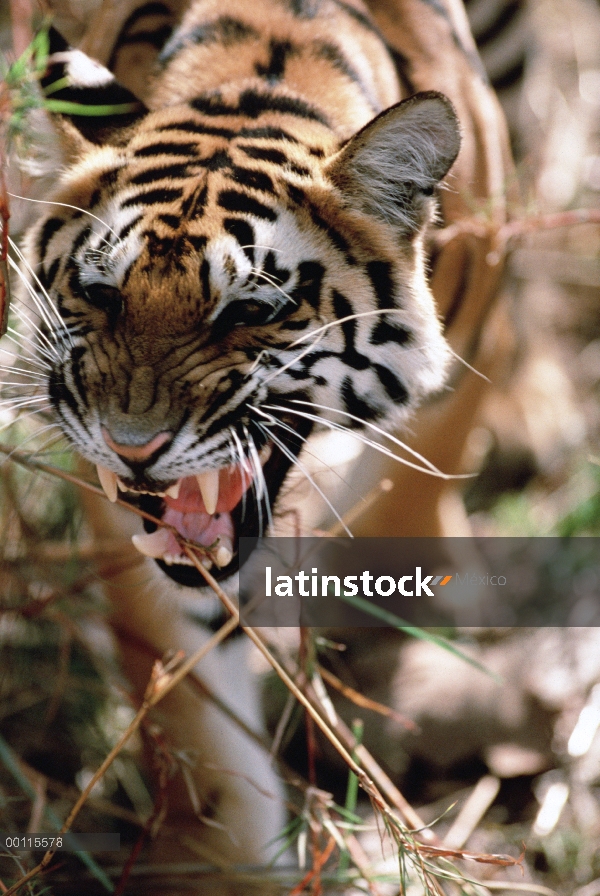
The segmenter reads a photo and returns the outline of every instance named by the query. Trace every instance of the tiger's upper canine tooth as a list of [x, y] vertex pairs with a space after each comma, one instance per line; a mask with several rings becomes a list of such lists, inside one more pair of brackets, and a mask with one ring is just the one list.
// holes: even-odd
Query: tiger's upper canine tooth
[[165, 494], [170, 497], [176, 500], [178, 498], [180, 490], [182, 480], [180, 479], [172, 486], [166, 490]]
[[219, 543], [214, 553], [214, 557], [215, 563], [219, 568], [223, 568], [229, 564], [233, 558], [233, 546], [230, 538], [226, 536], [219, 536]]
[[133, 544], [138, 551], [144, 555], [155, 559], [161, 558], [166, 554], [170, 541], [170, 534], [168, 530], [163, 528], [159, 528], [152, 533], [134, 534], [132, 537]]
[[211, 515], [215, 513], [219, 495], [219, 470], [212, 470], [207, 472], [197, 474], [196, 478], [204, 503], [207, 513]]
[[118, 487], [117, 489], [118, 478], [115, 473], [100, 465], [97, 465], [97, 472], [98, 478], [103, 489], [108, 498], [112, 503], [116, 502], [118, 495]]

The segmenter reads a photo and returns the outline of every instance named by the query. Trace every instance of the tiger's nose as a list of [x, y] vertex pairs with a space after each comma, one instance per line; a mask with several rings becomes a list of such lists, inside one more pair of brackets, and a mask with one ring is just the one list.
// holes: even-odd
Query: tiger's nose
[[124, 459], [139, 463], [149, 460], [159, 449], [172, 439], [173, 434], [167, 431], [161, 432], [148, 442], [142, 445], [122, 444], [115, 442], [108, 431], [102, 426], [102, 435], [108, 447]]

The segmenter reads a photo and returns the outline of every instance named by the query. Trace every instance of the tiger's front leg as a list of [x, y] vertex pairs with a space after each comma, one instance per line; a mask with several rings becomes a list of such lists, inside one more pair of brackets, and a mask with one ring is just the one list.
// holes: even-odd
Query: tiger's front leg
[[[154, 853], [171, 861], [201, 858], [217, 865], [263, 863], [267, 857], [267, 845], [278, 837], [285, 824], [283, 789], [265, 749], [246, 735], [190, 678], [171, 691], [157, 706], [150, 719], [159, 725], [167, 744], [180, 767], [170, 781], [167, 792], [168, 807], [164, 834], [160, 834]], [[213, 631], [199, 618], [207, 611], [202, 605], [218, 599], [175, 585], [160, 572], [153, 561], [136, 552], [130, 537], [137, 529], [137, 517], [123, 508], [111, 505], [103, 498], [87, 494], [85, 500], [87, 519], [97, 540], [123, 538], [123, 550], [102, 563], [98, 571], [110, 609], [110, 623], [118, 642], [122, 668], [132, 685], [137, 702], [143, 698], [155, 660], [182, 650], [188, 657], [210, 639]], [[262, 715], [257, 681], [247, 667], [250, 643], [239, 631], [206, 655], [196, 666], [195, 673], [208, 692], [231, 708], [252, 730], [262, 734]], [[178, 830], [174, 840], [168, 833], [172, 825]]]

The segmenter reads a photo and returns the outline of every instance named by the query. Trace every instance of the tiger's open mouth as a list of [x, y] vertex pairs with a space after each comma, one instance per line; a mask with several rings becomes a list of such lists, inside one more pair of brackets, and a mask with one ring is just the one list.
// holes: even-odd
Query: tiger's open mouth
[[[157, 560], [162, 569], [180, 584], [196, 584], [198, 572], [175, 535], [173, 529], [185, 540], [205, 548], [207, 553], [199, 561], [219, 579], [231, 574], [238, 568], [236, 544], [239, 524], [250, 511], [250, 503], [265, 504], [267, 490], [265, 468], [272, 453], [272, 447], [267, 443], [256, 457], [261, 464], [245, 462], [181, 479], [158, 502], [151, 496], [141, 496], [140, 505], [144, 510], [151, 504], [151, 512], [170, 528], [156, 527], [148, 521], [144, 521], [145, 534], [133, 536], [133, 543], [140, 552]], [[241, 517], [236, 527], [235, 512], [239, 505]], [[262, 511], [262, 507], [256, 510], [257, 517]]]
[[145, 533], [133, 536], [133, 544], [143, 555], [153, 558], [167, 575], [179, 584], [191, 587], [205, 586], [206, 582], [183, 548], [181, 539], [205, 549], [198, 559], [218, 581], [228, 577], [239, 570], [238, 538], [243, 537], [257, 538], [266, 533], [271, 521], [271, 512], [294, 457], [301, 447], [303, 435], [289, 444], [290, 457], [269, 441], [256, 453], [252, 462], [246, 457], [242, 462], [181, 479], [164, 491], [157, 489], [143, 489], [135, 484], [131, 486], [113, 478], [107, 483], [105, 470], [99, 469], [100, 480], [110, 498], [117, 486], [123, 493], [122, 497], [166, 525], [160, 526], [147, 519], [143, 520]]

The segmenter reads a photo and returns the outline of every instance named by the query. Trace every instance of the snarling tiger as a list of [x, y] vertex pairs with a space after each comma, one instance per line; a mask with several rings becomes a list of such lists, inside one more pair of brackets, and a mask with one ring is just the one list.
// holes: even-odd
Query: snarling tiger
[[[457, 317], [461, 339], [476, 346], [495, 272], [479, 277], [479, 286], [448, 265], [457, 245], [436, 259], [441, 309], [436, 309], [427, 280], [424, 238], [436, 211], [436, 191], [460, 152], [460, 118], [466, 139], [443, 207], [449, 221], [458, 214], [469, 174], [478, 173], [468, 188], [475, 197], [501, 187], [502, 127], [483, 81], [460, 10], [418, 0], [371, 4], [370, 10], [359, 0], [194, 0], [182, 3], [102, 5], [85, 25], [82, 46], [94, 49], [106, 67], [52, 33], [51, 56], [41, 86], [64, 110], [54, 117], [65, 163], [42, 216], [26, 237], [32, 287], [48, 305], [41, 325], [49, 370], [48, 395], [63, 431], [85, 459], [96, 465], [100, 482], [112, 503], [120, 493], [171, 528], [144, 523], [100, 500], [90, 503], [90, 520], [98, 535], [128, 530], [139, 553], [103, 569], [130, 676], [143, 689], [151, 660], [140, 639], [159, 653], [178, 646], [190, 651], [201, 635], [174, 606], [184, 591], [197, 603], [197, 592], [166, 585], [165, 573], [181, 586], [202, 586], [203, 580], [174, 533], [202, 546], [215, 577], [231, 584], [238, 565], [236, 539], [274, 527], [290, 469], [303, 470], [311, 433], [325, 427], [355, 431], [396, 428], [428, 396], [441, 390], [451, 357], [441, 332], [440, 311]], [[194, 775], [220, 826], [206, 830], [221, 851], [242, 860], [255, 859], [282, 822], [278, 786], [264, 755], [183, 686], [169, 698], [176, 745], [200, 753]], [[256, 699], [223, 654], [201, 671], [250, 719]], [[177, 820], [195, 815], [183, 795]], [[74, 102], [96, 107], [94, 116], [79, 114]], [[465, 308], [475, 308], [472, 327], [465, 333]], [[201, 763], [217, 756], [220, 769], [207, 772]], [[259, 792], [246, 777], [260, 778]]]

